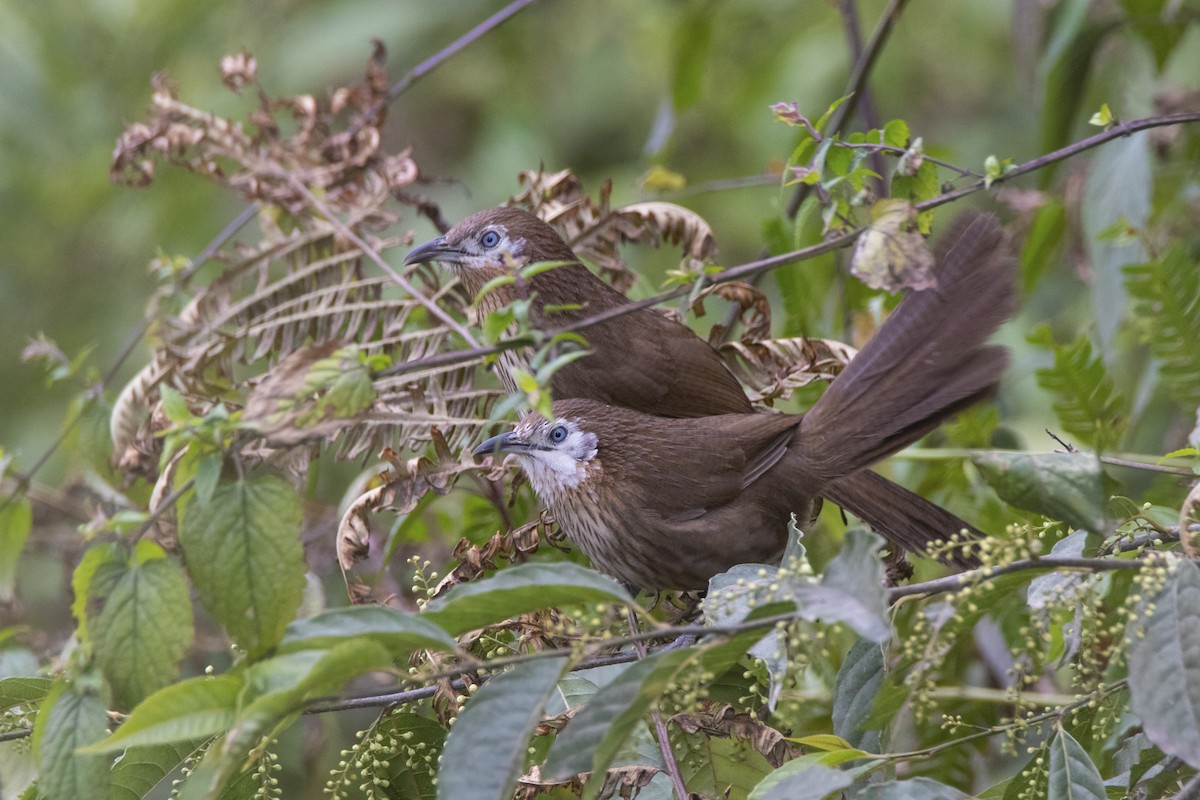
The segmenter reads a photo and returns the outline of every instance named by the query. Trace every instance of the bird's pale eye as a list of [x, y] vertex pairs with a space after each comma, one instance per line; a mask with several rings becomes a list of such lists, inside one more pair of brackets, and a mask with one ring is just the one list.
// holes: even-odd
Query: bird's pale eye
[[482, 235], [479, 242], [485, 247], [490, 249], [498, 245], [501, 238], [497, 231], [489, 230]]
[[561, 425], [556, 425], [549, 431], [549, 438], [551, 442], [560, 443], [564, 441], [568, 436], [568, 432], [565, 426]]

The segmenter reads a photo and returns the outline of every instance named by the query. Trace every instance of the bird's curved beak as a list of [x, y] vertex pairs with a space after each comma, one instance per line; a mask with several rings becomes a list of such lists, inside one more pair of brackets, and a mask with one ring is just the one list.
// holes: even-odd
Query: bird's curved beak
[[406, 255], [403, 262], [405, 266], [417, 263], [428, 263], [436, 261], [446, 263], [460, 263], [464, 253], [458, 248], [449, 244], [444, 236], [440, 236], [414, 248]]
[[473, 450], [473, 456], [477, 457], [492, 454], [523, 453], [538, 449], [520, 437], [516, 431], [510, 431], [490, 438], [484, 441]]

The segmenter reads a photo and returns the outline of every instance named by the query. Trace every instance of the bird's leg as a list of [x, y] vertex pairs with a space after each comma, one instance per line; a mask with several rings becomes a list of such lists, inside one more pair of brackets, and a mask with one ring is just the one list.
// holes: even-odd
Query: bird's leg
[[[666, 725], [658, 709], [654, 708], [650, 712], [656, 735], [664, 761], [665, 769], [672, 781], [674, 791], [678, 800], [688, 800], [689, 795], [678, 764], [671, 746]], [[637, 635], [639, 628], [636, 614], [632, 608], [627, 609], [628, 621], [631, 635]], [[648, 651], [645, 643], [638, 639], [633, 642], [634, 647], [639, 659], [644, 659]]]

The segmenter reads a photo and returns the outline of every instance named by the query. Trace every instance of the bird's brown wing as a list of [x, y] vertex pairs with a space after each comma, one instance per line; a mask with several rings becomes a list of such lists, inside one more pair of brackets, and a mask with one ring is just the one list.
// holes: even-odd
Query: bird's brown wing
[[[591, 354], [561, 368], [551, 379], [554, 399], [586, 398], [658, 416], [685, 418], [752, 412], [752, 407], [742, 387], [716, 351], [687, 326], [650, 309], [641, 309], [580, 331], [590, 345]], [[579, 304], [580, 298], [587, 297], [583, 308], [552, 314], [557, 325], [576, 322], [598, 312], [626, 305], [631, 301], [577, 264], [537, 276], [543, 281], [535, 287], [546, 304]]]
[[784, 455], [800, 421], [800, 416], [768, 413], [725, 415], [692, 419], [662, 419], [611, 406], [604, 406], [600, 458], [607, 476], [637, 495], [637, 502], [657, 519], [676, 520], [695, 519], [736, 500], [744, 490], [768, 472]]

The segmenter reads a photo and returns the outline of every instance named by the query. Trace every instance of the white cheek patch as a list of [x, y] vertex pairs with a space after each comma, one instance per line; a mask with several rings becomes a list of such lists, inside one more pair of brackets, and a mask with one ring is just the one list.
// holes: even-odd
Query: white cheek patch
[[573, 457], [562, 451], [550, 450], [522, 456], [523, 464], [531, 482], [538, 494], [550, 495], [557, 491], [576, 487], [585, 479], [586, 471]]

